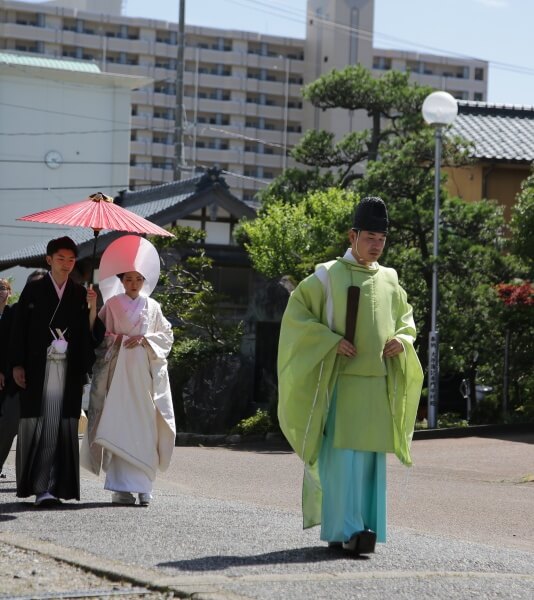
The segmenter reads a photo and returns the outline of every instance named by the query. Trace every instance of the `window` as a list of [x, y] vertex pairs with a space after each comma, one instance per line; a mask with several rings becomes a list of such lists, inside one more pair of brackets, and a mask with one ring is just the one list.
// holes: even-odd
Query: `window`
[[173, 111], [169, 109], [154, 109], [153, 114], [154, 118], [172, 120], [174, 117]]
[[154, 85], [154, 92], [156, 93], [168, 95], [174, 95], [175, 93], [175, 86], [173, 83], [167, 82], [156, 82]]
[[386, 57], [375, 56], [373, 59], [373, 67], [374, 69], [385, 70], [390, 70], [391, 68], [391, 59]]
[[475, 67], [474, 74], [474, 76], [475, 80], [482, 81], [484, 80], [484, 69], [479, 67]]
[[162, 134], [154, 133], [153, 136], [153, 143], [160, 144], [166, 144], [170, 143], [166, 134]]
[[156, 42], [161, 43], [172, 45], [176, 45], [177, 41], [176, 32], [156, 31]]
[[156, 59], [155, 66], [157, 68], [159, 68], [173, 70], [175, 69], [176, 61], [174, 60], [166, 60]]
[[153, 159], [152, 162], [152, 168], [156, 168], [166, 170], [172, 170], [173, 168], [173, 161], [168, 159]]
[[16, 13], [15, 23], [19, 25], [34, 26], [39, 26], [38, 17], [43, 15], [32, 15], [25, 13]]
[[480, 92], [474, 92], [473, 99], [476, 101], [483, 101], [483, 94]]
[[21, 42], [16, 42], [15, 49], [16, 51], [37, 53], [38, 52], [38, 48], [37, 44], [33, 43], [34, 44]]

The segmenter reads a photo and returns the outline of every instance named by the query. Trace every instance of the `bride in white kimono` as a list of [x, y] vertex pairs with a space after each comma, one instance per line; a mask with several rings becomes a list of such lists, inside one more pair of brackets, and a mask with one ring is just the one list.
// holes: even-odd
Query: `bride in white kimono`
[[153, 482], [158, 469], [164, 471], [170, 463], [176, 435], [173, 407], [169, 384], [166, 358], [171, 349], [173, 340], [172, 327], [162, 314], [160, 306], [156, 301], [141, 293], [146, 278], [135, 270], [118, 275], [125, 291], [107, 300], [98, 315], [106, 330], [104, 342], [97, 351], [97, 360], [94, 367], [88, 415], [88, 425], [81, 452], [81, 465], [98, 475], [101, 468], [106, 472], [105, 489], [112, 491], [112, 502], [118, 504], [136, 504], [134, 493], [139, 494], [139, 503], [145, 507], [151, 502]]

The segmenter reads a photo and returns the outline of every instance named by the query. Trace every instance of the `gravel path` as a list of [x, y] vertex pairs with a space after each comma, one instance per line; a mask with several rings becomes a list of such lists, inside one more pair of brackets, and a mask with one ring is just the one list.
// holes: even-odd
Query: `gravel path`
[[318, 528], [303, 531], [298, 503], [300, 466], [294, 455], [286, 452], [251, 449], [176, 448], [171, 469], [156, 480], [154, 501], [149, 508], [112, 506], [101, 480], [82, 472], [82, 502], [65, 502], [60, 508], [36, 510], [31, 501], [14, 497], [14, 467], [8, 464], [6, 480], [0, 480], [0, 597], [64, 598], [87, 597], [159, 598], [188, 597], [196, 600], [247, 599], [319, 600], [337, 597], [374, 599], [419, 597], [448, 600], [468, 598], [533, 600], [534, 596], [534, 541], [531, 533], [534, 484], [524, 477], [534, 468], [533, 443], [496, 440], [437, 440], [414, 444], [416, 463], [410, 481], [392, 465], [388, 491], [392, 508], [388, 544], [378, 546], [376, 555], [358, 560], [328, 549], [319, 539]]

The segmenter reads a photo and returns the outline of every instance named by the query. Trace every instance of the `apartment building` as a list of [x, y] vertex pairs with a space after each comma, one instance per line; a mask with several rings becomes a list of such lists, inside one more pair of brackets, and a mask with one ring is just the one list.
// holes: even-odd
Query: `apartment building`
[[[247, 32], [191, 26], [186, 26], [184, 62], [184, 124], [182, 177], [188, 177], [198, 169], [216, 166], [222, 169], [234, 195], [247, 201], [286, 168], [295, 164], [287, 153], [306, 129], [314, 127], [326, 128], [339, 135], [366, 125], [365, 115], [353, 115], [345, 111], [318, 111], [304, 104], [301, 95], [302, 85], [333, 69], [360, 62], [378, 75], [388, 69], [410, 69], [413, 79], [440, 89], [446, 89], [459, 98], [485, 100], [487, 91], [487, 63], [387, 50], [373, 50], [372, 39], [374, 0], [309, 0], [306, 39], [287, 38]], [[103, 72], [150, 77], [154, 84], [132, 94], [132, 135], [130, 151], [130, 188], [139, 189], [173, 180], [177, 57], [177, 23], [121, 16], [121, 0], [106, 1], [106, 13], [102, 13], [102, 0], [60, 0], [38, 4], [5, 0], [0, 5], [0, 49], [57, 57], [68, 57], [95, 62]]]
[[410, 71], [411, 79], [423, 85], [427, 85], [435, 89], [447, 91], [458, 100], [487, 101], [488, 73], [488, 63], [484, 61], [471, 59], [461, 59], [429, 54], [396, 50], [374, 49], [372, 69], [374, 73], [379, 74], [389, 70]]

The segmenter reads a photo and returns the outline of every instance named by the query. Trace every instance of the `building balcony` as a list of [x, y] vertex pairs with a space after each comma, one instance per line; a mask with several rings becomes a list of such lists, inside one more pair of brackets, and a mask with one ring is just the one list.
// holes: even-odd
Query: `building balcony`
[[284, 106], [275, 106], [263, 105], [252, 103], [245, 103], [244, 115], [247, 117], [261, 117], [267, 119], [283, 122], [285, 114]]
[[150, 143], [148, 140], [144, 140], [140, 141], [136, 140], [130, 142], [130, 156], [150, 156]]
[[244, 63], [244, 56], [242, 53], [235, 51], [225, 51], [202, 48], [198, 48], [190, 46], [186, 46], [184, 54], [185, 60], [189, 62], [196, 62], [198, 56], [199, 63], [206, 63], [242, 66]]
[[[152, 43], [147, 40], [133, 40], [116, 37], [106, 37], [106, 46], [108, 51], [117, 52], [124, 52], [129, 54], [144, 55], [149, 55], [154, 54], [151, 47]], [[94, 36], [98, 39], [103, 40], [102, 36]], [[100, 41], [100, 45], [102, 45], [102, 41]]]
[[238, 149], [230, 148], [226, 150], [206, 148], [195, 148], [189, 147], [191, 156], [196, 158], [196, 162], [201, 163], [234, 163], [241, 164], [242, 154]]
[[153, 42], [152, 45], [153, 50], [152, 53], [157, 56], [173, 59], [177, 58], [177, 46], [164, 43], [160, 42]]
[[264, 141], [277, 144], [282, 146], [284, 140], [282, 131], [274, 131], [270, 130], [247, 127], [245, 127], [243, 131], [244, 135], [250, 138], [256, 139], [260, 139]]
[[112, 62], [108, 59], [105, 64], [105, 71], [109, 73], [114, 73], [122, 75], [137, 76], [142, 76], [149, 77], [150, 68], [149, 66], [124, 64], [117, 62]]
[[[244, 89], [248, 92], [262, 93], [275, 96], [285, 97], [286, 93], [286, 86], [285, 81], [270, 81], [258, 79], [251, 77], [247, 77], [245, 81]], [[292, 90], [288, 90], [288, 95], [293, 96]]]
[[283, 169], [283, 156], [279, 154], [280, 155], [260, 154], [262, 153], [245, 152], [243, 155], [244, 160], [243, 161], [243, 165], [252, 165], [261, 166], [267, 169]]
[[51, 43], [57, 43], [58, 32], [56, 29], [24, 25], [19, 25], [15, 23], [0, 23], [0, 38], [8, 39], [27, 40], [36, 42], [41, 41]]
[[142, 115], [132, 115], [131, 124], [131, 128], [135, 130], [144, 129], [152, 129], [152, 119], [151, 115], [144, 114]]

